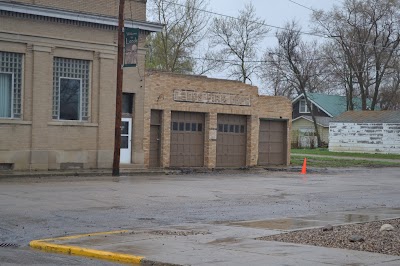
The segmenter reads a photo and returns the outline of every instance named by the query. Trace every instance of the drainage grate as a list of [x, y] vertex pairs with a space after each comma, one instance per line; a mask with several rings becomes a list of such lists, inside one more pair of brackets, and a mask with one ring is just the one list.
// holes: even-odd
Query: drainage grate
[[18, 244], [10, 243], [0, 243], [0, 247], [3, 247], [16, 248], [20, 246]]

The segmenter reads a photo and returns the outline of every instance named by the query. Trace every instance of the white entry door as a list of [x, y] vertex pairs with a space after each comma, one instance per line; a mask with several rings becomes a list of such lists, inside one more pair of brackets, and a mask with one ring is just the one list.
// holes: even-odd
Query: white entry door
[[131, 162], [131, 143], [132, 119], [130, 118], [122, 118], [121, 127], [121, 134], [120, 155], [120, 163], [126, 164], [130, 164]]

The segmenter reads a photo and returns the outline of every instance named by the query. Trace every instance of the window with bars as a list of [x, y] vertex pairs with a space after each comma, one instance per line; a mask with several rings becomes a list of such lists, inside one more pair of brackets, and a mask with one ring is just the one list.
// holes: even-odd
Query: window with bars
[[19, 53], [4, 52], [0, 51], [0, 118], [21, 118], [22, 108], [22, 65], [23, 55]]
[[53, 63], [53, 109], [52, 113], [53, 119], [62, 120], [74, 120], [89, 121], [89, 104], [90, 82], [90, 61], [86, 60], [72, 59], [55, 57]]

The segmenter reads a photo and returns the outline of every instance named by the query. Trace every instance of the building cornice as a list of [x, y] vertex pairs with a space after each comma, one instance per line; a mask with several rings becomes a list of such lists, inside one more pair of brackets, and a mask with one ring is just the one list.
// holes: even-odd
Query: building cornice
[[[6, 2], [0, 1], [0, 10], [11, 12], [47, 17], [62, 19], [81, 22], [97, 24], [102, 25], [113, 26], [118, 27], [118, 20], [117, 18], [98, 15], [94, 15], [85, 13], [75, 12], [57, 9], [49, 8], [17, 3]], [[125, 27], [132, 28], [138, 28], [141, 30], [152, 32], [159, 32], [163, 29], [163, 25], [158, 23], [143, 21], [125, 20]]]

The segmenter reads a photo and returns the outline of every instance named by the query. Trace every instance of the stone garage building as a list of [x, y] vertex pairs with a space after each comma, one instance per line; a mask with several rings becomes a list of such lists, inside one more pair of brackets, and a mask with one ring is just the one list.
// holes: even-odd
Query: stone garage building
[[290, 163], [290, 139], [289, 135], [291, 124], [291, 102], [285, 97], [259, 96], [257, 88], [237, 81], [213, 79], [202, 76], [195, 76], [158, 72], [150, 72], [146, 74], [145, 105], [144, 131], [149, 132], [144, 139], [145, 163], [146, 167], [203, 167], [211, 169], [221, 167], [249, 167], [259, 165], [286, 165]]
[[348, 111], [337, 117], [330, 123], [329, 138], [329, 151], [346, 152], [377, 153], [393, 153], [400, 154], [400, 111]]

